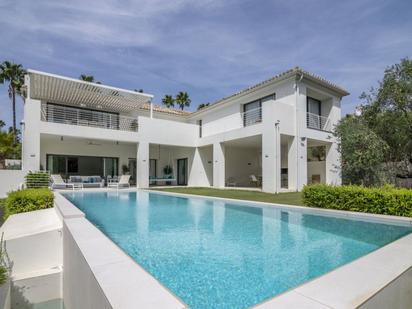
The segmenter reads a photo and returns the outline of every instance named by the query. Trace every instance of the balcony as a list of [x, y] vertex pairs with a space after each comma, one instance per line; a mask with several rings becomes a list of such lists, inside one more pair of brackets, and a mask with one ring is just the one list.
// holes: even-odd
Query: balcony
[[330, 119], [326, 117], [311, 113], [307, 113], [307, 127], [313, 129], [315, 129], [323, 131], [332, 132], [332, 127]]
[[121, 115], [113, 113], [97, 111], [52, 104], [42, 103], [41, 108], [41, 120], [47, 122], [72, 125], [98, 128], [116, 130], [138, 132], [138, 122], [136, 118]]
[[244, 127], [256, 124], [262, 122], [262, 108], [260, 107], [258, 108], [252, 109], [248, 111], [241, 113], [241, 118], [243, 122], [243, 125]]

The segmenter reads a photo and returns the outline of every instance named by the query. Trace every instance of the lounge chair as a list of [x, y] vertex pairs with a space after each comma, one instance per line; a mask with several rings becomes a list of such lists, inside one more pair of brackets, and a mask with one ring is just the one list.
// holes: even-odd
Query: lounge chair
[[249, 176], [249, 178], [251, 185], [256, 185], [254, 186], [258, 187], [260, 186], [260, 182], [256, 176], [252, 174], [252, 175]]
[[117, 182], [110, 182], [107, 184], [108, 188], [116, 188], [118, 189], [122, 187], [128, 187], [129, 189], [130, 185], [129, 182], [131, 175], [122, 175], [119, 179], [119, 181]]
[[75, 183], [69, 183], [65, 182], [59, 174], [53, 174], [55, 175], [50, 175], [51, 181], [51, 188], [54, 189], [63, 188], [63, 189], [67, 188], [71, 188], [73, 190], [76, 188], [81, 189], [83, 188], [83, 184]]
[[233, 177], [229, 177], [226, 182], [226, 186], [229, 187], [236, 187], [237, 185], [237, 184], [234, 178]]

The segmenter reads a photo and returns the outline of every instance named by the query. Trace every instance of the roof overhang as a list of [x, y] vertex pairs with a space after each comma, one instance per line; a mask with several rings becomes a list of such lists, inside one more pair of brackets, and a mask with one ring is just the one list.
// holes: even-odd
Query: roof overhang
[[212, 110], [232, 101], [233, 100], [242, 96], [249, 94], [262, 88], [270, 84], [274, 84], [288, 79], [294, 78], [297, 80], [306, 79], [315, 83], [331, 91], [341, 97], [346, 96], [350, 94], [347, 90], [317, 75], [313, 74], [298, 67], [294, 67], [296, 68], [291, 69], [259, 83], [257, 84], [242, 90], [227, 97], [225, 97], [211, 104], [207, 107], [201, 109], [192, 113], [189, 117], [193, 117], [208, 111]]
[[151, 102], [153, 95], [103, 85], [79, 80], [53, 74], [32, 70], [27, 71], [29, 77], [28, 84], [29, 90], [28, 95], [33, 99], [43, 100], [51, 102], [69, 104], [67, 105], [81, 106], [90, 108], [124, 112], [129, 112], [137, 109], [147, 103]]

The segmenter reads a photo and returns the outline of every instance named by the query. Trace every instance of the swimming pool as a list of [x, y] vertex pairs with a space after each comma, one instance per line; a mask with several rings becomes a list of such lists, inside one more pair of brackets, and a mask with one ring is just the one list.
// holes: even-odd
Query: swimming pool
[[136, 192], [97, 192], [69, 193], [63, 194], [86, 214], [87, 218], [144, 268], [192, 308], [245, 308], [268, 299], [368, 253], [411, 232], [410, 227], [322, 216], [272, 207], [249, 207], [235, 202], [198, 198], [187, 198], [140, 191]]

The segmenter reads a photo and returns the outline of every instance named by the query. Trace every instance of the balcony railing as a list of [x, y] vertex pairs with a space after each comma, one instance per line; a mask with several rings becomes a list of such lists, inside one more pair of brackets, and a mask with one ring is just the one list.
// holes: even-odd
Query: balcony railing
[[43, 103], [41, 107], [41, 121], [72, 125], [92, 127], [116, 130], [138, 132], [138, 122], [136, 118], [111, 113], [89, 110], [57, 105], [47, 104]]
[[248, 111], [241, 113], [241, 117], [243, 122], [243, 125], [244, 127], [256, 124], [262, 122], [262, 108], [259, 107], [259, 108], [252, 109]]
[[332, 131], [332, 127], [330, 119], [326, 117], [311, 113], [307, 113], [307, 127], [310, 128], [325, 131], [331, 132]]

